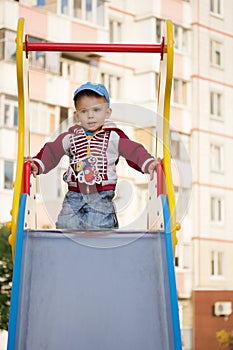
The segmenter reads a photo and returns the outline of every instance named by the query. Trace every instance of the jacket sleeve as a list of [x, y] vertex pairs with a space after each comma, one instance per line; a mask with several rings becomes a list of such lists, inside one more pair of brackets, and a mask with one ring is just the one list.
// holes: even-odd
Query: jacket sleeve
[[46, 143], [35, 157], [33, 157], [34, 162], [37, 166], [39, 170], [37, 174], [47, 173], [51, 170], [57, 166], [63, 155], [68, 155], [69, 153], [68, 149], [70, 148], [68, 147], [69, 141], [69, 133], [67, 132], [58, 136], [54, 141]]
[[119, 154], [124, 157], [129, 165], [130, 166], [135, 169], [143, 173], [148, 173], [148, 169], [149, 165], [156, 159], [145, 149], [145, 147], [141, 144], [131, 140], [123, 131], [119, 130], [117, 132], [120, 137], [119, 146]]

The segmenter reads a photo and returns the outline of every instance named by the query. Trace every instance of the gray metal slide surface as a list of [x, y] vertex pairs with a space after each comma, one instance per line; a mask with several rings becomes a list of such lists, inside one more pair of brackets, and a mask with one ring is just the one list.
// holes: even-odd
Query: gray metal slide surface
[[96, 231], [72, 233], [25, 231], [23, 247], [19, 301], [16, 340], [16, 350], [154, 350], [174, 350], [168, 279], [166, 261], [165, 241], [163, 232], [132, 232], [108, 231], [103, 234]]

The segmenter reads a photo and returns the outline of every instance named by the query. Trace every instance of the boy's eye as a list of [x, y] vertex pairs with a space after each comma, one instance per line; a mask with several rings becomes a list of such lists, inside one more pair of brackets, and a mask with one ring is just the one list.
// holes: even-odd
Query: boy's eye
[[100, 111], [100, 108], [98, 107], [96, 108], [94, 108], [93, 111], [96, 112]]
[[87, 112], [87, 109], [83, 109], [79, 111], [79, 113], [84, 114]]

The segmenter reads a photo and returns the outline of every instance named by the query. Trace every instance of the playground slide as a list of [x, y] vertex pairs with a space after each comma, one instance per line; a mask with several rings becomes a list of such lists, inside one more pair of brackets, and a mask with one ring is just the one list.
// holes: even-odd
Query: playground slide
[[[55, 350], [91, 350], [95, 349], [108, 350], [127, 350], [131, 349], [164, 350], [181, 350], [179, 332], [174, 327], [174, 303], [171, 297], [171, 292], [175, 287], [174, 275], [169, 277], [168, 242], [172, 253], [171, 234], [162, 232], [144, 232], [108, 231], [104, 232], [94, 231], [82, 232], [40, 231], [24, 231], [22, 219], [22, 226], [17, 233], [16, 251], [9, 333], [8, 350], [39, 350], [44, 349]], [[19, 214], [23, 220], [24, 202], [26, 197], [22, 196]]]
[[[12, 255], [14, 259], [14, 267], [8, 342], [8, 350], [65, 350], [91, 350], [96, 349], [107, 350], [111, 349], [132, 350], [182, 350], [178, 311], [178, 301], [176, 291], [173, 253], [176, 242], [176, 228], [174, 195], [170, 172], [170, 160], [169, 145], [169, 116], [170, 94], [173, 60], [173, 41], [171, 22], [167, 23], [168, 34], [166, 51], [163, 44], [159, 46], [159, 50], [169, 56], [163, 65], [167, 68], [164, 110], [165, 127], [163, 127], [164, 171], [167, 187], [167, 196], [159, 192], [162, 203], [164, 223], [164, 231], [128, 232], [119, 230], [102, 232], [96, 231], [79, 232], [41, 231], [24, 230], [26, 200], [30, 190], [30, 181], [26, 181], [21, 195], [24, 156], [25, 152], [25, 122], [24, 94], [23, 63], [23, 53], [25, 46], [23, 42], [24, 22], [21, 18], [18, 23], [17, 46], [17, 69], [19, 100], [19, 119], [18, 162], [12, 212], [11, 234], [9, 241], [12, 247]], [[163, 101], [161, 92], [159, 100]]]

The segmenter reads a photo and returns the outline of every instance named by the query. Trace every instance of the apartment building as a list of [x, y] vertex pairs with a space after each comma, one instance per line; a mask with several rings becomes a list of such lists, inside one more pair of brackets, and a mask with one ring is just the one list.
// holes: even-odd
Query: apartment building
[[[15, 41], [18, 17], [25, 17], [25, 31], [30, 41], [73, 42], [105, 42], [160, 43], [165, 19], [171, 19], [174, 25], [175, 53], [171, 108], [172, 163], [178, 171], [173, 173], [177, 204], [177, 218], [181, 223], [181, 229], [178, 234], [179, 242], [176, 250], [177, 260], [176, 272], [182, 334], [185, 350], [220, 349], [215, 338], [216, 331], [222, 329], [232, 330], [233, 277], [233, 237], [230, 211], [233, 195], [231, 157], [230, 153], [233, 145], [233, 121], [230, 103], [233, 98], [233, 70], [231, 62], [233, 53], [233, 2], [229, 0], [146, 0], [142, 1], [122, 0], [103, 1], [97, 0], [24, 0], [18, 1], [0, 0], [0, 68], [1, 72], [0, 89], [0, 222], [10, 220], [12, 191], [17, 155], [17, 89], [15, 63]], [[85, 81], [98, 81], [104, 83], [109, 89], [113, 110], [113, 121], [125, 129], [127, 134], [145, 144], [149, 151], [154, 152], [155, 140], [158, 75], [160, 56], [155, 54], [38, 52], [32, 52], [28, 60], [29, 72], [30, 102], [28, 109], [31, 133], [30, 142], [30, 154], [36, 154], [45, 141], [50, 140], [73, 123], [74, 110], [72, 100], [73, 91]], [[145, 228], [147, 223], [148, 179], [132, 170], [120, 161], [119, 171], [120, 181], [116, 199], [120, 224], [124, 228]], [[45, 177], [41, 176], [35, 184], [37, 201], [36, 220], [39, 227], [53, 227], [66, 189], [61, 180], [67, 162], [63, 159], [58, 167]]]
[[[233, 3], [229, 1], [198, 1], [193, 8], [194, 17], [192, 22], [193, 44], [194, 55], [193, 60], [192, 82], [193, 94], [193, 110], [191, 136], [192, 147], [193, 177], [192, 225], [193, 229], [193, 260], [194, 264], [193, 287], [194, 326], [193, 331], [194, 349], [218, 348], [212, 335], [216, 330], [223, 329], [232, 330], [233, 326], [232, 311], [233, 286], [232, 271], [232, 261], [233, 235], [231, 221], [232, 181], [233, 170], [229, 163], [233, 139], [233, 128], [232, 113], [229, 107], [233, 94], [233, 71], [230, 63], [233, 47], [233, 28], [232, 19]], [[198, 304], [202, 306], [202, 311], [197, 314]], [[208, 326], [202, 326], [208, 317]], [[200, 341], [201, 337], [207, 340]]]

